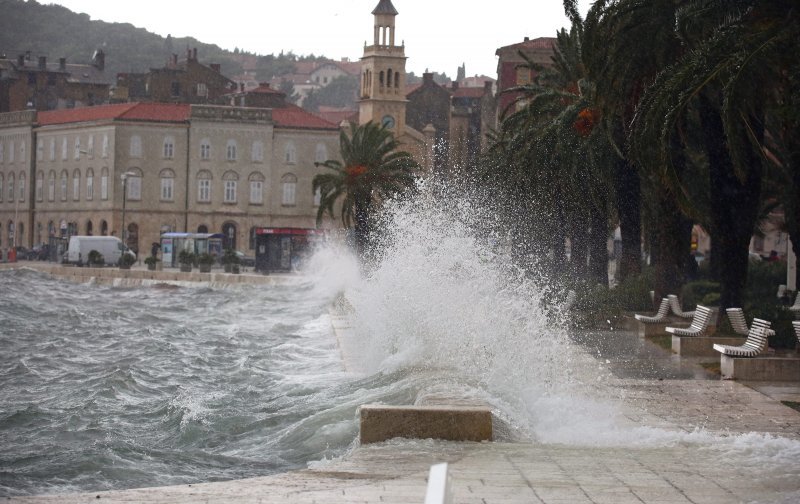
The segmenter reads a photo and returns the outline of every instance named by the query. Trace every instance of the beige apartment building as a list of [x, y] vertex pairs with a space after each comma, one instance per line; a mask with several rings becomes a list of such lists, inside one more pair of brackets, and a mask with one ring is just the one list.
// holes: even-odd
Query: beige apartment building
[[48, 243], [51, 238], [82, 234], [121, 236], [125, 227], [125, 240], [133, 250], [149, 252], [150, 243], [159, 241], [161, 233], [173, 231], [224, 233], [226, 246], [246, 251], [253, 248], [256, 227], [314, 228], [319, 201], [312, 192], [312, 177], [320, 171], [313, 163], [339, 157], [339, 127], [293, 106], [272, 109], [161, 103], [128, 103], [104, 106], [42, 112], [29, 111], [0, 114], [0, 248]]

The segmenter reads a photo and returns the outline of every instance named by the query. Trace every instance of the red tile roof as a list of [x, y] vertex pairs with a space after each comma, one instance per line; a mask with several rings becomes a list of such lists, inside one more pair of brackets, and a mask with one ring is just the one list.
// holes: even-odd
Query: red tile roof
[[281, 128], [312, 129], [338, 130], [338, 125], [327, 121], [295, 105], [290, 105], [283, 108], [276, 108], [272, 110], [272, 117], [276, 127]]
[[39, 112], [37, 116], [39, 125], [49, 125], [110, 120], [126, 120], [160, 122], [183, 122], [188, 120], [190, 115], [190, 106], [186, 104], [140, 103], [117, 104]]

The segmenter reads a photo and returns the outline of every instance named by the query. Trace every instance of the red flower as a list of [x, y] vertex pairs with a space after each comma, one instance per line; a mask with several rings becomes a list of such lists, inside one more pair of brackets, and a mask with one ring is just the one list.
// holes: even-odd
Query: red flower
[[347, 175], [347, 180], [349, 184], [354, 183], [357, 178], [367, 172], [367, 167], [362, 165], [357, 165], [355, 166], [349, 166], [344, 169]]
[[595, 124], [599, 119], [600, 113], [595, 109], [585, 108], [579, 112], [578, 117], [573, 124], [573, 127], [580, 136], [585, 137], [590, 136]]

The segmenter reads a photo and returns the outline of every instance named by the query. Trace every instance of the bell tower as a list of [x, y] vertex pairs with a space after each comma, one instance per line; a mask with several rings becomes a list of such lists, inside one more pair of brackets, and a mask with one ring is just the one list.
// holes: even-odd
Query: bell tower
[[359, 123], [363, 124], [372, 121], [377, 124], [384, 124], [394, 133], [395, 137], [402, 135], [405, 129], [406, 104], [405, 91], [406, 83], [404, 45], [396, 45], [395, 19], [398, 13], [390, 0], [380, 0], [377, 6], [372, 12], [374, 16], [374, 37], [372, 46], [365, 43], [363, 56], [359, 106]]

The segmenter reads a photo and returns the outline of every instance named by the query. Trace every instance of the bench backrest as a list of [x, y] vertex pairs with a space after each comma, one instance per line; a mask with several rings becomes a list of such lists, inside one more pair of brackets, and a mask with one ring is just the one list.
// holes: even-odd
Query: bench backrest
[[792, 323], [795, 333], [796, 336], [798, 340], [799, 343], [800, 341], [800, 321], [793, 321]]
[[733, 329], [736, 333], [745, 335], [749, 333], [749, 329], [742, 308], [727, 308], [727, 313], [728, 319]]
[[698, 304], [690, 326], [691, 329], [700, 330], [704, 330], [708, 326], [710, 321], [711, 309], [707, 307]]
[[677, 315], [682, 315], [680, 314], [684, 313], [680, 304], [678, 297], [675, 295], [668, 295], [668, 297], [672, 311]]
[[768, 331], [771, 325], [771, 322], [764, 320], [755, 318], [750, 328], [745, 345], [756, 349], [763, 350], [767, 348], [768, 340]]
[[656, 314], [654, 318], [664, 318], [668, 314], [670, 307], [668, 298], [662, 298], [660, 305]]

